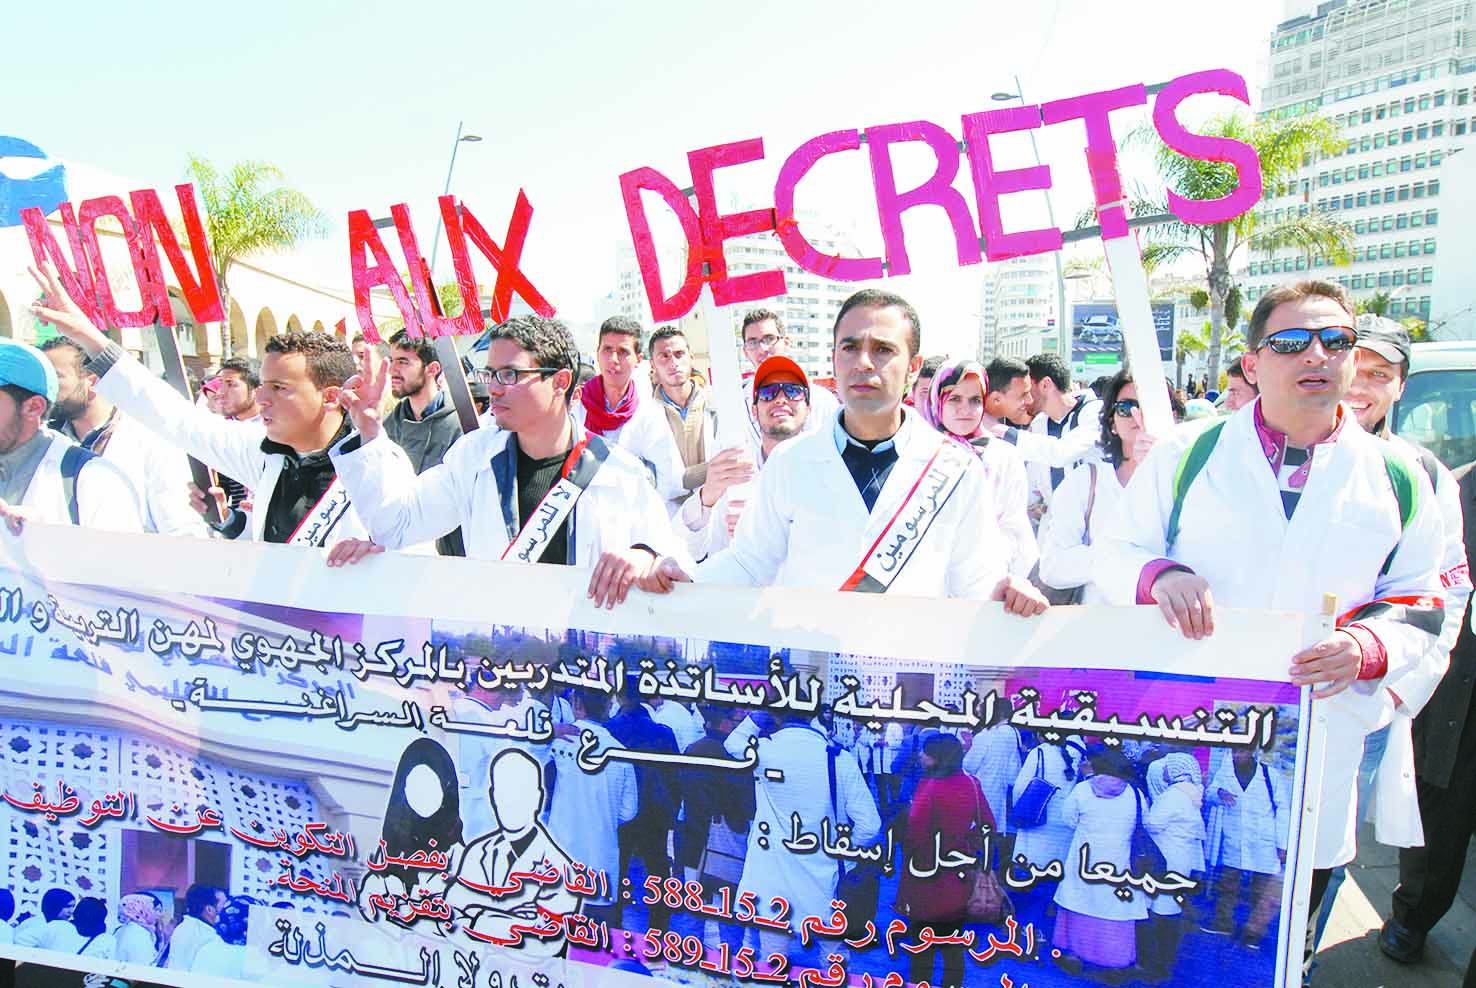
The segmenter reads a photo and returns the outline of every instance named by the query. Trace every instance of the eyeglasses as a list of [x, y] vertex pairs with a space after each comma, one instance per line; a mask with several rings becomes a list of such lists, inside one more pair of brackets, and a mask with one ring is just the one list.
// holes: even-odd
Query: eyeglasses
[[473, 377], [484, 386], [489, 386], [494, 382], [505, 387], [512, 386], [518, 383], [522, 374], [536, 373], [542, 376], [548, 376], [556, 373], [564, 368], [529, 367], [529, 368], [509, 366], [497, 368], [480, 367], [474, 370]]
[[1134, 412], [1140, 409], [1140, 402], [1135, 399], [1118, 399], [1112, 406], [1112, 411], [1115, 416], [1121, 418], [1130, 418]]
[[1292, 328], [1279, 331], [1264, 338], [1256, 348], [1268, 347], [1274, 352], [1280, 354], [1297, 354], [1309, 349], [1314, 336], [1320, 340], [1323, 348], [1330, 353], [1350, 350], [1356, 345], [1358, 334], [1354, 328], [1345, 326], [1333, 326], [1316, 329]]
[[752, 351], [761, 349], [766, 350], [772, 350], [777, 344], [782, 337], [770, 334], [761, 337], [743, 341], [743, 347], [745, 351]]
[[790, 382], [765, 384], [758, 387], [755, 392], [757, 400], [766, 402], [773, 401], [782, 393], [785, 398], [793, 402], [808, 401], [809, 391], [804, 385]]

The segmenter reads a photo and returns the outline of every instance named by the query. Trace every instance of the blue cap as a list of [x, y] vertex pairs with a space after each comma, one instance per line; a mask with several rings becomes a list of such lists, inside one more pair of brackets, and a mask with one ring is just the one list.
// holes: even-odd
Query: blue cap
[[58, 391], [58, 382], [54, 367], [46, 356], [34, 346], [9, 340], [0, 340], [0, 384], [11, 384], [45, 397], [48, 402], [55, 402]]

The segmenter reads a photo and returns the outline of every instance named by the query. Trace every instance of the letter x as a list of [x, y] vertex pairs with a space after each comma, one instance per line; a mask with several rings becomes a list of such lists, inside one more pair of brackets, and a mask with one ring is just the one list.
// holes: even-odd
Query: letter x
[[556, 311], [518, 267], [533, 211], [525, 192], [520, 189], [505, 240], [505, 247], [499, 248], [472, 213], [463, 206], [460, 214], [465, 233], [498, 271], [491, 303], [491, 317], [495, 323], [506, 320], [514, 291], [521, 296], [541, 317], [552, 318]]

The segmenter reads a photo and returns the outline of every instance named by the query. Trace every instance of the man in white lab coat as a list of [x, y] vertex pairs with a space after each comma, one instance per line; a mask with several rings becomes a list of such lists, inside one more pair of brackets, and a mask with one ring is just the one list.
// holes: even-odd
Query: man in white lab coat
[[1033, 491], [1048, 504], [1054, 491], [1071, 467], [1087, 459], [1100, 457], [1096, 449], [1102, 403], [1090, 390], [1072, 392], [1070, 368], [1058, 354], [1043, 352], [1026, 360], [1030, 379], [1028, 408], [1034, 414], [1028, 431], [1001, 425], [993, 430], [995, 435], [1017, 446], [1027, 465]]
[[[992, 517], [980, 518], [979, 506], [993, 503], [989, 480], [977, 458], [930, 427], [902, 405], [909, 381], [921, 366], [920, 321], [911, 304], [891, 293], [862, 289], [843, 303], [836, 321], [834, 362], [844, 407], [832, 420], [776, 449], [760, 473], [753, 501], [745, 507], [730, 547], [710, 557], [694, 574], [700, 582], [787, 586], [1002, 600], [1010, 612], [1027, 616], [1043, 611], [1046, 603], [1028, 582], [1008, 575], [1008, 547]], [[675, 581], [692, 578], [677, 560], [663, 560], [641, 586], [662, 593]]]
[[586, 430], [625, 450], [646, 466], [656, 488], [665, 500], [677, 500], [685, 494], [684, 478], [686, 466], [659, 400], [651, 394], [650, 382], [642, 366], [642, 327], [633, 319], [617, 316], [605, 320], [599, 330], [596, 358], [600, 373], [580, 387], [573, 397], [572, 408], [576, 422]]
[[[491, 329], [484, 377], [500, 430], [478, 429], [451, 446], [442, 462], [417, 476], [404, 452], [383, 436], [377, 409], [386, 378], [382, 367], [373, 381], [356, 380], [343, 397], [358, 431], [331, 450], [335, 467], [366, 521], [374, 544], [391, 549], [432, 539], [460, 527], [468, 557], [593, 568], [588, 592], [597, 605], [622, 601], [631, 584], [662, 555], [687, 556], [645, 468], [622, 448], [586, 431], [571, 419], [569, 409], [579, 354], [568, 328], [558, 320], [522, 315]], [[356, 562], [373, 549], [358, 545], [329, 554], [330, 566]], [[671, 440], [663, 420], [656, 423]]]
[[1319, 831], [1314, 852], [1313, 912], [1319, 904], [1332, 868], [1351, 860], [1355, 852], [1355, 784], [1363, 737], [1385, 719], [1394, 699], [1385, 686], [1430, 661], [1443, 616], [1439, 571], [1444, 542], [1443, 524], [1425, 473], [1384, 442], [1363, 432], [1340, 405], [1354, 377], [1354, 318], [1344, 289], [1326, 282], [1300, 282], [1267, 292], [1251, 316], [1244, 367], [1260, 388], [1259, 400], [1210, 429], [1184, 428], [1159, 440], [1128, 486], [1121, 511], [1104, 535], [1097, 584], [1122, 603], [1157, 603], [1169, 622], [1193, 640], [1213, 633], [1215, 605], [1318, 612], [1325, 593], [1336, 594], [1341, 615], [1334, 634], [1291, 657], [1289, 679], [1309, 687], [1329, 726], [1328, 753], [1321, 787]]

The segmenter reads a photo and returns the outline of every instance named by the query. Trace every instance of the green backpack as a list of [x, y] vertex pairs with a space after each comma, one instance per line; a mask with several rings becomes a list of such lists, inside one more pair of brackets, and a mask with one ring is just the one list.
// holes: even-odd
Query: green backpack
[[[1176, 468], [1173, 483], [1173, 501], [1165, 537], [1165, 554], [1171, 552], [1179, 534], [1182, 509], [1190, 486], [1209, 460], [1226, 423], [1223, 419], [1208, 427], [1198, 435], [1181, 456]], [[1399, 505], [1402, 532], [1406, 530], [1413, 519], [1417, 508], [1417, 487], [1414, 475], [1401, 459], [1386, 450], [1383, 454], [1385, 468]], [[1381, 574], [1386, 576], [1392, 565], [1397, 546], [1385, 560]]]

